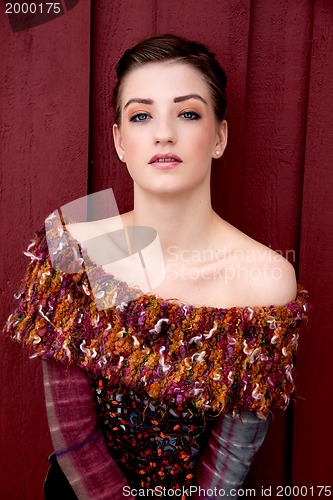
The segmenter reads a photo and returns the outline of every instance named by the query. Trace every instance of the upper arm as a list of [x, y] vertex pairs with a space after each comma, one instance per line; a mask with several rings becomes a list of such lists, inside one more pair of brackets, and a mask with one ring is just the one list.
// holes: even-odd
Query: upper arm
[[84, 371], [75, 366], [71, 366], [67, 369], [53, 361], [44, 361], [43, 366], [43, 372], [46, 402], [50, 431], [58, 462], [75, 492], [78, 498], [90, 498], [96, 500], [108, 500], [112, 498], [122, 498], [123, 487], [127, 485], [127, 481], [108, 451], [102, 433], [99, 428], [88, 377]]
[[215, 488], [219, 490], [223, 489], [227, 495], [233, 489], [239, 488], [242, 484], [250, 468], [253, 458], [263, 442], [268, 428], [268, 420], [263, 420], [258, 418], [255, 413], [249, 412], [243, 412], [241, 418], [238, 416], [233, 417], [230, 413], [220, 415], [215, 424], [210, 435], [205, 449], [200, 459], [197, 467], [196, 478], [198, 485], [206, 490]]

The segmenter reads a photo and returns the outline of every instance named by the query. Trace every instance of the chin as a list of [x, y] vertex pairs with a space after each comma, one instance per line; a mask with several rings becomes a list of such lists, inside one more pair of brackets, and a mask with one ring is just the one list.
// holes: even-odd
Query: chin
[[[207, 180], [206, 178], [190, 179], [181, 179], [177, 177], [166, 176], [162, 178], [157, 179], [153, 176], [145, 182], [142, 182], [142, 178], [138, 184], [134, 181], [140, 191], [150, 196], [154, 195], [162, 197], [163, 196], [174, 196], [189, 195], [203, 189], [204, 185]], [[210, 182], [207, 183], [210, 187]]]

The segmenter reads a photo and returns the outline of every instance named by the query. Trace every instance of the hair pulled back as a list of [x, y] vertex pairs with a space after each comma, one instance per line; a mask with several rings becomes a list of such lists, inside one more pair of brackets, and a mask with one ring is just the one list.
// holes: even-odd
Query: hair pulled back
[[115, 122], [120, 126], [121, 118], [121, 104], [120, 99], [122, 87], [125, 79], [129, 73], [145, 64], [155, 62], [173, 61], [182, 62], [190, 65], [201, 73], [204, 77], [210, 89], [216, 121], [219, 122], [223, 120], [226, 112], [226, 96], [225, 91], [227, 80], [226, 74], [216, 59], [215, 54], [209, 51], [205, 45], [194, 41], [190, 41], [178, 36], [170, 34], [153, 36], [143, 40], [131, 48], [125, 51], [118, 63], [116, 67], [117, 82], [113, 92], [113, 105], [115, 113]]

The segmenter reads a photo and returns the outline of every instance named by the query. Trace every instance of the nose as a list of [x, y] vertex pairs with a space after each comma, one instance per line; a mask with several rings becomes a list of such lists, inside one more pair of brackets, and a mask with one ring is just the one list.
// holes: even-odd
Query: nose
[[171, 120], [167, 118], [160, 118], [155, 121], [154, 139], [156, 144], [164, 144], [175, 143], [177, 135], [175, 127]]

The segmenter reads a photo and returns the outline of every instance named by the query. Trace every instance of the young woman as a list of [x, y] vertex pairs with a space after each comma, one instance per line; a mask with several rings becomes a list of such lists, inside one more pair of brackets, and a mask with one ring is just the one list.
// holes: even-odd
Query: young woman
[[[243, 482], [254, 455], [264, 439], [270, 410], [286, 408], [294, 388], [292, 358], [296, 348], [299, 328], [307, 307], [307, 292], [296, 285], [294, 268], [283, 258], [221, 219], [212, 209], [210, 194], [211, 160], [222, 156], [227, 143], [225, 75], [214, 56], [203, 45], [171, 35], [149, 38], [125, 52], [117, 67], [118, 81], [114, 92], [115, 122], [113, 128], [114, 142], [120, 160], [126, 164], [134, 185], [134, 209], [123, 216], [77, 224], [52, 215], [29, 248], [31, 259], [18, 309], [8, 320], [7, 329], [14, 337], [35, 350], [44, 360], [45, 388], [49, 420], [57, 461], [71, 486], [66, 485], [74, 498], [108, 499], [139, 496], [217, 498], [233, 495]], [[142, 228], [150, 228], [157, 236], [158, 244], [142, 258]], [[117, 261], [124, 261], [126, 265], [109, 265], [101, 254], [101, 247], [118, 252]], [[49, 476], [45, 488], [61, 498], [60, 481]], [[140, 278], [137, 263], [142, 263], [146, 280]], [[110, 236], [101, 246], [99, 238], [106, 234]], [[116, 232], [124, 237], [111, 238]]]

